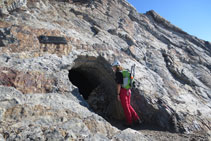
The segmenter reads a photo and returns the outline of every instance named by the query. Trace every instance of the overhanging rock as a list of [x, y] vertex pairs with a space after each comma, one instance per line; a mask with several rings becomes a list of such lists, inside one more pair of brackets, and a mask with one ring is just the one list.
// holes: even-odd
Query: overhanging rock
[[72, 83], [76, 86], [78, 87], [79, 91], [83, 96], [83, 97], [88, 103], [93, 110], [98, 114], [106, 118], [108, 117], [111, 118], [119, 119], [123, 119], [124, 117], [123, 111], [119, 102], [117, 101], [116, 96], [116, 84], [114, 80], [114, 74], [111, 68], [111, 65], [102, 57], [88, 57], [80, 56], [73, 62], [75, 63], [71, 70], [69, 70], [69, 78]]

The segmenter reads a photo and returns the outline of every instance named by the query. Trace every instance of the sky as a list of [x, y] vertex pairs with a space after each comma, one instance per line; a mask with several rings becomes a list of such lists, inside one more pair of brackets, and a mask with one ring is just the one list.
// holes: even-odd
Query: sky
[[200, 39], [211, 42], [211, 0], [126, 0], [135, 7], [139, 13], [145, 13], [150, 10], [154, 10], [154, 11], [174, 25], [180, 28], [184, 31], [191, 35], [193, 35], [199, 38]]

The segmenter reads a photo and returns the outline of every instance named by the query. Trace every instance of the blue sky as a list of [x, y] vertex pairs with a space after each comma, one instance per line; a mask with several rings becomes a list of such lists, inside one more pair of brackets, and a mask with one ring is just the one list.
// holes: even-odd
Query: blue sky
[[206, 41], [210, 41], [211, 43], [211, 0], [126, 0], [131, 4], [137, 9], [139, 13], [147, 13], [145, 12], [153, 9], [153, 10], [176, 26], [180, 28], [186, 32], [197, 37]]

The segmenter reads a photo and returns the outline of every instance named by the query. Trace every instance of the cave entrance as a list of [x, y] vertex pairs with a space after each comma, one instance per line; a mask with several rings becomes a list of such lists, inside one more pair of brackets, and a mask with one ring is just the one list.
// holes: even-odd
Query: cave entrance
[[[123, 123], [124, 118], [125, 118], [121, 103], [117, 101], [116, 96], [116, 84], [114, 78], [114, 74], [112, 70], [109, 62], [108, 62], [101, 56], [97, 57], [79, 56], [74, 62], [73, 66], [69, 72], [69, 79], [73, 85], [77, 86], [80, 93], [87, 102], [92, 110], [99, 115], [103, 117], [113, 125], [120, 129], [123, 129], [119, 123], [119, 122]], [[162, 102], [157, 103], [157, 108], [148, 102], [147, 97], [146, 99], [140, 90], [134, 88], [132, 91], [131, 103], [133, 107], [147, 125], [142, 126], [141, 129], [161, 130], [176, 131], [177, 122], [172, 123], [174, 119], [176, 122], [175, 114], [170, 114], [168, 110], [163, 106]]]
[[90, 94], [100, 83], [100, 81], [95, 74], [97, 73], [97, 71], [96, 69], [88, 68], [87, 70], [87, 67], [77, 67], [79, 68], [74, 68], [69, 71], [69, 78], [72, 83], [79, 88], [80, 95], [81, 94], [82, 94], [84, 99], [87, 100], [88, 100]]
[[116, 96], [116, 84], [114, 80], [114, 74], [111, 68], [111, 66], [109, 62], [108, 62], [102, 57], [101, 56], [97, 57], [80, 56], [74, 61], [74, 65], [70, 71], [69, 69], [69, 79], [73, 85], [77, 86], [79, 91], [79, 92], [87, 102], [92, 110], [99, 115], [107, 119], [115, 118], [116, 119], [123, 119], [124, 117], [123, 111], [121, 111], [121, 107], [117, 101]]

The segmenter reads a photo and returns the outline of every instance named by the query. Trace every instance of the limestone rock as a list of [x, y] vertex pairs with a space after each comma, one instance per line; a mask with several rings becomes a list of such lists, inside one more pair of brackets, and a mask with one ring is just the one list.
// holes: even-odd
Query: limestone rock
[[15, 44], [15, 41], [17, 44], [17, 39], [14, 38], [12, 34], [10, 29], [8, 28], [3, 28], [2, 30], [1, 28], [0, 35], [0, 47], [8, 46], [10, 44]]
[[4, 139], [1, 133], [0, 135], [0, 141], [4, 141]]
[[[73, 101], [66, 96], [61, 94], [46, 94], [45, 96], [41, 94], [24, 95], [20, 92], [12, 88], [6, 87], [0, 87], [1, 92], [0, 103], [2, 108], [4, 108], [4, 112], [1, 113], [1, 121], [5, 121], [0, 123], [2, 128], [0, 132], [6, 136], [6, 139], [11, 140], [18, 139], [16, 140], [36, 139], [43, 140], [47, 138], [51, 140], [70, 139], [81, 139], [98, 138], [102, 138], [111, 137], [118, 130], [113, 127], [102, 118], [92, 113], [85, 107], [81, 107], [79, 103]], [[97, 137], [94, 134], [102, 135]]]
[[13, 12], [14, 10], [21, 9], [25, 9], [27, 6], [27, 0], [1, 0], [0, 5], [1, 5], [0, 10], [0, 14], [3, 15], [1, 14], [6, 14], [6, 15], [10, 13], [8, 12]]
[[[20, 26], [21, 27], [14, 27], [2, 28], [0, 34], [1, 35], [0, 39], [2, 46], [8, 45], [9, 48], [4, 48], [3, 47], [2, 52], [20, 52], [18, 53], [22, 54], [22, 58], [34, 57], [41, 56], [46, 53], [55, 54], [56, 54], [59, 56], [64, 55], [68, 55], [71, 51], [71, 46], [69, 45], [61, 45], [49, 44], [45, 44], [39, 43], [38, 38], [41, 35], [57, 36], [61, 36], [61, 34], [60, 32], [55, 30], [49, 31], [42, 29], [33, 29], [28, 27], [24, 27]], [[18, 41], [18, 49], [16, 46]]]
[[150, 141], [151, 139], [147, 137], [146, 137], [142, 134], [129, 128], [125, 130], [116, 134], [113, 138], [112, 140], [115, 141], [121, 141], [134, 140], [132, 141], [140, 140], [140, 139], [144, 141]]

